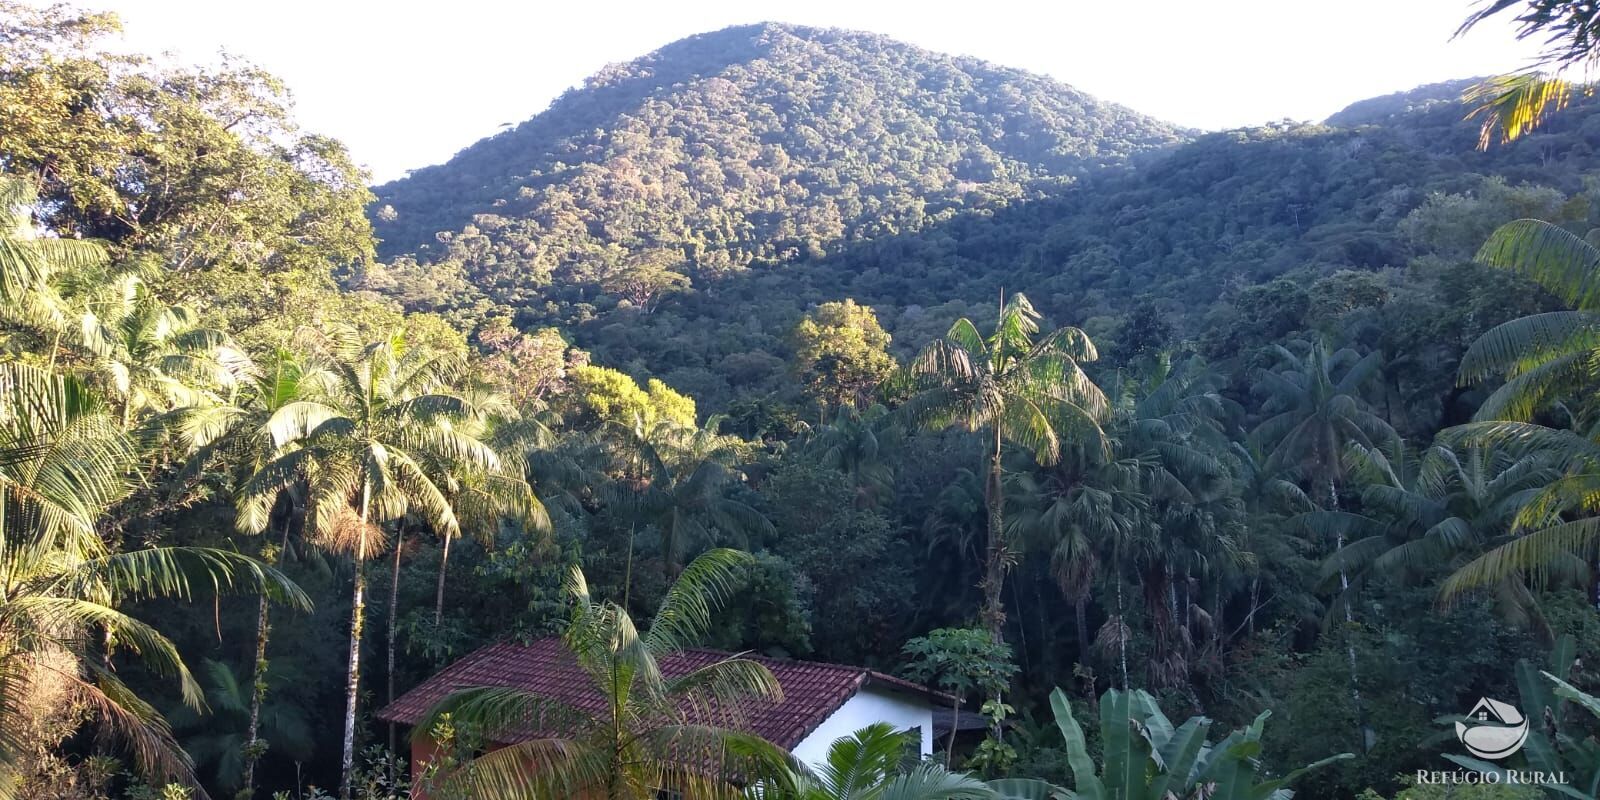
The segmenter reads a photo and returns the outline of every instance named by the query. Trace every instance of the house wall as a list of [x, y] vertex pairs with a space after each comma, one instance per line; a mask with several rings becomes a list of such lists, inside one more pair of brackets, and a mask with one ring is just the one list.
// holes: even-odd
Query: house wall
[[829, 746], [836, 740], [849, 736], [859, 729], [878, 722], [888, 723], [899, 731], [920, 727], [921, 735], [920, 753], [925, 756], [933, 752], [932, 708], [926, 699], [899, 692], [893, 692], [869, 685], [858, 692], [795, 747], [792, 752], [802, 762], [814, 766], [824, 763]]

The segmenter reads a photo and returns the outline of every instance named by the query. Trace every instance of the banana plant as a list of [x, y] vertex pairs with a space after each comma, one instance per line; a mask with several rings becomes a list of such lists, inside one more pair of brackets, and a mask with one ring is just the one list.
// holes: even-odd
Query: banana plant
[[1090, 755], [1083, 729], [1075, 718], [1065, 693], [1059, 688], [1052, 693], [1051, 704], [1066, 744], [1074, 786], [1062, 795], [1069, 800], [1168, 800], [1172, 798], [1207, 798], [1211, 800], [1285, 800], [1293, 795], [1287, 785], [1310, 771], [1352, 757], [1348, 752], [1329, 757], [1276, 778], [1266, 776], [1260, 761], [1262, 729], [1271, 712], [1265, 711], [1244, 731], [1235, 731], [1214, 745], [1206, 740], [1212, 720], [1195, 715], [1176, 728], [1148, 692], [1109, 690], [1100, 698], [1101, 760], [1098, 765]]

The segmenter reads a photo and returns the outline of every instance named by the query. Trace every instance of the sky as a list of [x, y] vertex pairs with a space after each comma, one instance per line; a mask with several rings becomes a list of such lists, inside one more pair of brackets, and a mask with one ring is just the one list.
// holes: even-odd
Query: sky
[[884, 0], [725, 0], [622, 2], [603, 0], [273, 0], [77, 0], [89, 7], [117, 12], [124, 22], [124, 47], [199, 63], [214, 61], [222, 51], [247, 58], [283, 78], [292, 91], [302, 128], [340, 138], [378, 182], [400, 177], [409, 169], [441, 162], [476, 140], [536, 114], [565, 90], [606, 64], [626, 61], [687, 35], [762, 20], [874, 31], [937, 51], [969, 55], [1051, 76], [1090, 94], [1190, 128], [1223, 129], [1284, 119], [1319, 120], [1354, 101], [1441, 80], [1512, 71], [1526, 64], [1537, 48], [1516, 40], [1509, 22], [1491, 22], [1452, 42], [1455, 29], [1472, 8], [1471, 0], [1112, 0], [984, 0], [903, 2]]

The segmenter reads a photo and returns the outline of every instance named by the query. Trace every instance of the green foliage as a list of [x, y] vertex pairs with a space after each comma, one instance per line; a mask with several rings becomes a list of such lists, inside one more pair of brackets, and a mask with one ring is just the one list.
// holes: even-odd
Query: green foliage
[[875, 723], [831, 743], [824, 762], [817, 768], [796, 775], [793, 787], [762, 787], [761, 797], [772, 797], [778, 800], [1001, 800], [1007, 798], [1046, 797], [1051, 787], [1040, 782], [1015, 780], [988, 784], [969, 775], [953, 772], [934, 762], [906, 765], [906, 752], [918, 745], [907, 731], [896, 732], [887, 723]]
[[1142, 691], [1124, 692], [1113, 689], [1102, 695], [1099, 708], [1101, 756], [1098, 765], [1088, 752], [1082, 727], [1077, 721], [1065, 694], [1057, 688], [1050, 697], [1057, 724], [1067, 745], [1067, 758], [1073, 774], [1073, 796], [1087, 800], [1107, 798], [1147, 798], [1154, 800], [1203, 790], [1211, 796], [1271, 796], [1307, 773], [1352, 756], [1347, 753], [1319, 760], [1275, 778], [1261, 771], [1261, 735], [1269, 712], [1263, 712], [1245, 730], [1232, 732], [1216, 743], [1205, 740], [1212, 720], [1195, 716], [1175, 728], [1150, 695]]
[[662, 674], [657, 660], [691, 645], [707, 631], [714, 609], [723, 603], [750, 557], [737, 551], [718, 550], [706, 552], [687, 567], [669, 589], [651, 623], [642, 632], [621, 605], [591, 598], [582, 572], [574, 569], [566, 589], [574, 606], [562, 643], [593, 680], [593, 688], [604, 701], [600, 708], [577, 708], [512, 687], [463, 687], [442, 700], [416, 728], [421, 737], [448, 718], [454, 725], [495, 732], [521, 725], [532, 716], [544, 721], [541, 737], [513, 743], [475, 759], [440, 781], [445, 791], [469, 790], [478, 798], [541, 796], [577, 797], [598, 791], [611, 798], [652, 798], [663, 786], [705, 797], [728, 791], [731, 781], [752, 782], [786, 775], [789, 759], [774, 746], [756, 737], [719, 726], [717, 721], [748, 699], [779, 697], [779, 687], [768, 669], [755, 662], [731, 656], [670, 679]]
[[795, 367], [808, 393], [825, 408], [853, 405], [858, 407], [895, 368], [895, 363], [887, 353], [891, 338], [880, 326], [873, 310], [848, 299], [842, 302], [825, 303], [806, 315], [794, 329]]
[[619, 371], [597, 366], [583, 365], [570, 370], [569, 375], [575, 407], [572, 415], [574, 423], [608, 424], [630, 429], [637, 427], [648, 430], [660, 422], [692, 427], [695, 423], [695, 405], [693, 400], [675, 391], [659, 380], [652, 378], [647, 383], [647, 388], [641, 389], [634, 379]]
[[925, 636], [913, 638], [902, 647], [902, 652], [909, 660], [906, 669], [907, 678], [941, 689], [959, 699], [974, 693], [986, 695], [1005, 689], [1017, 671], [1009, 645], [993, 642], [984, 630], [946, 628], [933, 630]]

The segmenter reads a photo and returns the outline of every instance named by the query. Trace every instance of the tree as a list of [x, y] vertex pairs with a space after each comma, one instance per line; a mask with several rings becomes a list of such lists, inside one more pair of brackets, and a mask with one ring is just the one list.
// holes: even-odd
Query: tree
[[567, 400], [572, 405], [571, 423], [590, 426], [611, 425], [626, 430], [641, 427], [648, 430], [663, 421], [691, 428], [695, 423], [696, 410], [693, 399], [677, 392], [658, 379], [650, 378], [642, 390], [633, 378], [624, 373], [604, 367], [581, 365], [569, 371], [571, 387]]
[[[178, 747], [165, 720], [115, 675], [110, 664], [118, 643], [154, 673], [176, 678], [186, 704], [199, 708], [203, 697], [173, 643], [158, 631], [118, 609], [123, 603], [158, 596], [190, 601], [206, 586], [218, 592], [257, 591], [305, 610], [310, 602], [297, 586], [272, 569], [230, 551], [201, 548], [159, 547], [113, 553], [94, 527], [109, 506], [130, 491], [129, 474], [139, 454], [96, 397], [79, 382], [19, 364], [0, 364], [0, 613], [0, 794], [11, 795], [16, 777], [40, 720], [85, 705], [104, 732], [129, 747], [145, 774], [192, 782], [189, 759]], [[69, 736], [81, 720], [68, 718], [52, 735]]]
[[795, 346], [794, 367], [810, 395], [822, 406], [824, 413], [829, 409], [849, 406], [860, 408], [867, 400], [871, 392], [893, 372], [896, 364], [887, 351], [892, 337], [881, 328], [872, 307], [857, 305], [853, 299], [824, 303], [803, 316], [791, 334]]
[[637, 430], [622, 443], [625, 476], [612, 493], [608, 504], [631, 523], [653, 526], [658, 533], [664, 573], [668, 579], [675, 577], [689, 547], [710, 542], [713, 530], [739, 537], [773, 533], [772, 523], [755, 508], [728, 495], [743, 477], [737, 468], [741, 439], [719, 433], [722, 417], [712, 417], [704, 428], [681, 427], [666, 421], [646, 430]]
[[374, 241], [363, 210], [370, 197], [366, 180], [340, 143], [295, 129], [289, 115], [287, 91], [275, 77], [234, 58], [206, 70], [170, 67], [154, 59], [123, 53], [113, 37], [121, 26], [113, 14], [87, 14], [64, 6], [43, 8], [7, 1], [0, 8], [0, 127], [8, 132], [0, 147], [0, 166], [39, 184], [44, 225], [61, 236], [105, 240], [122, 252], [151, 257], [167, 270], [156, 286], [165, 301], [206, 310], [209, 320], [250, 339], [280, 333], [256, 329], [273, 317], [299, 310], [292, 301], [327, 295], [331, 269], [372, 258]]
[[[453, 425], [459, 433], [487, 444], [501, 461], [496, 469], [485, 469], [476, 462], [448, 458], [430, 467], [442, 476], [449, 501], [457, 516], [460, 530], [484, 543], [492, 542], [505, 522], [543, 542], [551, 531], [550, 515], [528, 481], [527, 454], [530, 450], [551, 444], [552, 434], [545, 418], [530, 407], [526, 417], [508, 402], [511, 398], [487, 387], [469, 386], [461, 392], [466, 410]], [[452, 536], [441, 535], [441, 553], [435, 592], [433, 624], [436, 629], [442, 625]], [[393, 674], [395, 627], [398, 616], [399, 556], [397, 552], [392, 575], [389, 621], [390, 703], [393, 699]]]
[[1009, 646], [994, 643], [985, 631], [978, 629], [941, 628], [909, 641], [902, 647], [902, 653], [911, 659], [906, 669], [907, 676], [923, 684], [937, 687], [955, 698], [950, 736], [946, 746], [946, 764], [950, 763], [959, 725], [959, 710], [965, 696], [975, 692], [984, 697], [992, 696], [1004, 690], [1017, 671]]
[[423, 735], [441, 720], [490, 732], [523, 726], [529, 718], [543, 720], [538, 738], [515, 743], [478, 757], [440, 780], [446, 791], [464, 791], [484, 800], [524, 797], [595, 797], [610, 800], [653, 800], [661, 790], [675, 790], [696, 798], [736, 795], [735, 783], [772, 779], [782, 782], [789, 771], [789, 758], [776, 746], [727, 725], [737, 720], [741, 700], [782, 697], [775, 677], [760, 663], [737, 657], [720, 659], [681, 675], [665, 675], [660, 661], [704, 636], [713, 612], [736, 585], [736, 576], [751, 558], [734, 550], [711, 550], [686, 567], [668, 591], [651, 623], [641, 631], [623, 606], [591, 597], [582, 572], [575, 567], [565, 589], [574, 606], [561, 641], [592, 681], [590, 688], [604, 701], [596, 708], [579, 708], [515, 688], [469, 687], [453, 692], [430, 711], [415, 729]]
[[848, 476], [857, 489], [857, 505], [864, 507], [876, 506], [892, 495], [894, 484], [894, 467], [891, 459], [904, 437], [904, 431], [899, 419], [886, 407], [874, 404], [863, 412], [847, 405], [833, 422], [823, 427], [805, 443], [805, 454], [813, 455], [819, 462]]
[[[1575, 423], [1576, 431], [1538, 425], [1533, 418], [1568, 396], [1587, 397], [1596, 377], [1596, 354], [1600, 352], [1600, 292], [1595, 278], [1600, 271], [1600, 249], [1555, 225], [1526, 218], [1498, 228], [1479, 251], [1478, 261], [1531, 279], [1572, 308], [1522, 317], [1492, 328], [1474, 341], [1462, 358], [1458, 377], [1463, 384], [1502, 374], [1506, 380], [1485, 399], [1471, 423], [1445, 432], [1447, 441], [1500, 449], [1514, 457], [1541, 456], [1565, 476], [1551, 483], [1516, 516], [1514, 529], [1523, 533], [1459, 567], [1441, 587], [1446, 598], [1522, 575], [1546, 577], [1579, 571], [1600, 534], [1600, 520], [1590, 515], [1600, 508], [1590, 487], [1600, 484], [1600, 446], [1585, 426]], [[1563, 517], [1569, 513], [1584, 515], [1576, 520]]]
[[556, 328], [541, 328], [531, 333], [521, 333], [503, 319], [495, 319], [478, 330], [477, 338], [489, 354], [479, 365], [480, 370], [499, 392], [506, 394], [519, 411], [531, 411], [563, 388], [567, 373], [569, 344]]
[[[1267, 453], [1266, 472], [1297, 475], [1310, 489], [1308, 493], [1330, 511], [1339, 510], [1338, 487], [1345, 474], [1344, 451], [1354, 444], [1370, 451], [1397, 437], [1390, 425], [1368, 409], [1359, 394], [1375, 375], [1381, 361], [1378, 352], [1362, 357], [1349, 348], [1330, 352], [1325, 340], [1300, 345], [1303, 355], [1277, 344], [1268, 349], [1279, 358], [1280, 371], [1258, 370], [1258, 388], [1266, 397], [1262, 410], [1269, 415], [1251, 434]], [[1352, 699], [1360, 715], [1361, 700], [1356, 684], [1354, 646], [1346, 648], [1350, 663]], [[1334, 528], [1333, 553], [1345, 547], [1344, 532]], [[1340, 592], [1349, 590], [1348, 573], [1339, 572]], [[1344, 606], [1346, 624], [1355, 621], [1349, 605]], [[1369, 731], [1364, 726], [1361, 733], [1364, 750]]]
[[215, 786], [229, 790], [254, 788], [247, 782], [250, 771], [259, 755], [253, 745], [262, 740], [276, 744], [285, 756], [299, 762], [309, 762], [315, 753], [314, 734], [301, 706], [280, 696], [265, 706], [258, 706], [250, 681], [253, 670], [242, 678], [227, 664], [208, 659], [203, 663], [204, 687], [208, 707], [203, 713], [184, 707], [167, 714], [183, 747], [195, 759], [197, 767], [209, 767]]
[[663, 248], [653, 248], [623, 256], [617, 264], [607, 269], [600, 280], [604, 291], [619, 295], [646, 314], [652, 313], [662, 298], [669, 294], [685, 291], [691, 286], [691, 278], [675, 269], [684, 265], [685, 260], [681, 252]]
[[353, 560], [352, 602], [342, 756], [341, 797], [349, 798], [359, 694], [361, 642], [365, 623], [365, 562], [382, 551], [387, 539], [378, 524], [412, 513], [446, 537], [458, 534], [458, 520], [437, 476], [424, 466], [446, 460], [473, 463], [488, 471], [499, 468], [499, 457], [487, 445], [441, 422], [466, 410], [462, 398], [441, 392], [454, 368], [454, 358], [406, 348], [397, 336], [360, 347], [346, 338], [321, 341], [319, 345], [328, 376], [316, 399], [297, 400], [277, 410], [267, 424], [280, 454], [256, 473], [244, 487], [240, 524], [250, 531], [264, 529], [275, 493], [299, 480], [306, 481], [308, 527], [325, 548], [350, 555]]
[[[291, 506], [281, 514], [278, 543], [261, 545], [261, 557], [281, 568], [290, 548], [295, 490], [303, 491], [303, 476], [296, 476], [286, 483], [272, 480], [263, 472], [280, 452], [269, 422], [287, 405], [302, 400], [304, 390], [325, 375], [307, 378], [305, 366], [290, 351], [278, 349], [263, 364], [249, 364], [230, 402], [205, 403], [179, 407], [160, 423], [175, 434], [190, 458], [185, 470], [196, 474], [218, 460], [231, 472], [230, 485], [238, 512], [235, 519], [236, 530], [248, 536], [266, 534], [275, 508], [283, 504]], [[255, 766], [268, 747], [259, 737], [261, 715], [269, 688], [270, 606], [264, 596], [258, 607], [246, 735], [241, 745], [240, 784], [247, 793], [255, 789]], [[251, 515], [254, 508], [264, 508], [265, 514]]]
[[[1332, 530], [1349, 542], [1325, 561], [1324, 576], [1353, 575], [1350, 586], [1337, 597], [1333, 607], [1341, 609], [1351, 603], [1370, 575], [1382, 575], [1413, 581], [1462, 566], [1510, 529], [1522, 507], [1534, 499], [1545, 485], [1561, 477], [1539, 453], [1523, 459], [1478, 447], [1459, 452], [1438, 444], [1415, 456], [1399, 445], [1391, 445], [1388, 452], [1353, 447], [1348, 459], [1357, 465], [1357, 475], [1366, 485], [1361, 494], [1361, 511], [1311, 511], [1294, 518], [1313, 532], [1333, 539]], [[1547, 642], [1553, 637], [1525, 583], [1507, 578], [1494, 587], [1495, 600], [1506, 618], [1539, 631]]]
[[1065, 443], [1106, 450], [1110, 447], [1102, 425], [1110, 404], [1079, 364], [1098, 357], [1091, 340], [1078, 328], [1061, 328], [1035, 340], [1040, 316], [1020, 292], [1002, 303], [993, 333], [985, 339], [969, 319], [958, 319], [943, 339], [928, 345], [913, 364], [913, 371], [927, 384], [902, 409], [907, 416], [930, 428], [958, 427], [971, 432], [985, 432], [992, 440], [985, 489], [988, 530], [980, 587], [985, 598], [980, 618], [995, 644], [1003, 643], [1004, 614], [1001, 591], [1015, 553], [1005, 531], [1002, 460], [1004, 444], [1009, 440], [1029, 450], [1038, 464], [1055, 464]]

